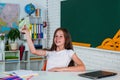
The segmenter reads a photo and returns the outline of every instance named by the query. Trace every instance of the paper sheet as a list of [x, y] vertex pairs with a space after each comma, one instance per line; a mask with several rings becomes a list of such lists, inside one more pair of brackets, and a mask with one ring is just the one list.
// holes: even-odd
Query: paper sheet
[[38, 73], [31, 70], [17, 70], [13, 71], [9, 71], [8, 74], [15, 75], [19, 76], [19, 77], [23, 78], [31, 76], [37, 76], [38, 74]]

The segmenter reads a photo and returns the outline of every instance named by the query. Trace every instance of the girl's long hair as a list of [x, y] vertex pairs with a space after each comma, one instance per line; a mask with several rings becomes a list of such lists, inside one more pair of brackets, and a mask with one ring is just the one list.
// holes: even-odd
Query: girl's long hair
[[63, 31], [65, 40], [64, 48], [69, 50], [70, 49], [74, 50], [73, 49], [72, 42], [70, 34], [67, 29], [63, 28], [57, 28], [54, 33], [53, 39], [53, 43], [50, 49], [52, 51], [57, 49], [57, 46], [55, 44], [54, 39], [57, 32], [58, 31], [60, 30]]
[[[67, 29], [63, 28], [57, 28], [54, 33], [53, 39], [53, 43], [50, 49], [50, 51], [56, 50], [57, 48], [57, 46], [55, 44], [54, 39], [57, 32], [58, 31], [60, 30], [63, 31], [65, 40], [64, 48], [68, 50], [71, 49], [73, 50], [72, 39], [71, 41], [71, 36]], [[68, 66], [74, 66], [74, 62], [75, 61], [71, 60]]]

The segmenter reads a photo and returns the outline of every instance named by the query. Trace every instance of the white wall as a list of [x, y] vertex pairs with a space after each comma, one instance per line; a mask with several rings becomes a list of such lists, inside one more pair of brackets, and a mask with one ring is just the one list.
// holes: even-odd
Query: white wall
[[86, 67], [87, 70], [102, 70], [100, 69], [105, 70], [109, 70], [120, 71], [120, 64], [119, 66], [120, 62], [120, 52], [118, 51], [105, 50], [101, 49], [93, 48], [86, 47], [74, 46], [75, 51], [79, 57], [84, 63]]
[[48, 10], [49, 20], [48, 18], [49, 23], [48, 36], [48, 43], [49, 41], [48, 46], [49, 47], [51, 47], [53, 36], [54, 32], [56, 29], [56, 28], [60, 27], [60, 0], [48, 0]]

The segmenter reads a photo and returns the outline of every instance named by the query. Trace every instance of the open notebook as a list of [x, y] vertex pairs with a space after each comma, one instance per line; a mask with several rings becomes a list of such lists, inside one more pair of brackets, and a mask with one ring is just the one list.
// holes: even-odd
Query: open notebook
[[118, 74], [114, 72], [104, 71], [100, 70], [98, 71], [91, 72], [80, 74], [79, 75], [79, 76], [88, 78], [93, 79], [97, 79], [111, 76], [117, 75]]

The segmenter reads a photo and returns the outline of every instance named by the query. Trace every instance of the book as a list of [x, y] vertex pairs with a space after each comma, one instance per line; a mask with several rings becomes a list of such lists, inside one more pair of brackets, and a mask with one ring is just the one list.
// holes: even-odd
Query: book
[[19, 62], [19, 60], [6, 60], [6, 64], [7, 63]]
[[94, 80], [101, 78], [113, 76], [117, 75], [117, 73], [109, 71], [98, 70], [98, 71], [89, 72], [81, 74], [78, 74], [79, 76], [88, 78], [92, 79], [96, 79]]
[[16, 56], [5, 56], [5, 59], [18, 59], [18, 57]]
[[42, 60], [44, 58], [38, 57], [34, 57], [30, 58], [30, 60]]

